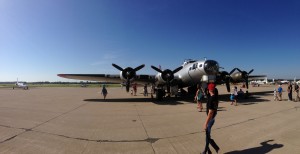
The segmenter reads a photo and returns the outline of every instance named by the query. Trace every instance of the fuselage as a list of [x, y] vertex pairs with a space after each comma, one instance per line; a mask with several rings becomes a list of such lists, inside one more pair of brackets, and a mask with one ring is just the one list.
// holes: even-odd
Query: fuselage
[[213, 60], [198, 60], [196, 61], [192, 60], [188, 60], [190, 61], [185, 61], [182, 66], [184, 67], [173, 76], [181, 81], [178, 85], [180, 86], [178, 87], [185, 87], [192, 86], [201, 82], [203, 78], [204, 75], [208, 76], [211, 79], [215, 79], [215, 76], [218, 74], [219, 70], [219, 63]]

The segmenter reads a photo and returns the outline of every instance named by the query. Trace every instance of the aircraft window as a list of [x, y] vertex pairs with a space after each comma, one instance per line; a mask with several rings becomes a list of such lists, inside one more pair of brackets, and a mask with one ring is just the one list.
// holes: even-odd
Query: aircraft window
[[200, 64], [199, 67], [202, 68], [202, 64]]
[[194, 63], [192, 69], [196, 69], [198, 65], [196, 62], [195, 65]]

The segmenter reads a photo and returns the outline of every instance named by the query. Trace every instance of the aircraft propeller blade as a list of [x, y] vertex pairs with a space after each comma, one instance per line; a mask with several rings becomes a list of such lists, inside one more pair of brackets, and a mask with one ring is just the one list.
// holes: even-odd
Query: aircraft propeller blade
[[234, 68], [229, 74], [231, 75], [237, 68]]
[[125, 80], [126, 78], [126, 91], [129, 92], [130, 85], [131, 79], [132, 79], [136, 76], [136, 72], [143, 68], [145, 65], [143, 64], [139, 66], [134, 69], [130, 67], [128, 67], [124, 69], [121, 67], [113, 63], [112, 66], [121, 71], [122, 76]]
[[151, 68], [160, 73], [161, 73], [161, 76], [166, 83], [167, 91], [168, 94], [170, 94], [171, 83], [174, 78], [174, 74], [181, 70], [183, 67], [181, 66], [177, 68], [172, 71], [168, 69], [167, 69], [163, 71], [160, 69], [152, 65]]
[[181, 70], [183, 67], [184, 66], [181, 66], [179, 67], [174, 70], [173, 71], [174, 74]]
[[152, 65], [151, 64], [151, 68], [160, 73], [162, 73], [164, 72], [160, 69]]
[[[230, 81], [228, 80], [225, 81], [226, 87], [228, 92], [230, 92]], [[229, 78], [228, 77], [228, 79], [229, 79]]]
[[247, 81], [245, 81], [246, 83], [246, 87], [248, 90], [248, 78], [244, 79]]
[[250, 73], [251, 74], [254, 70], [255, 69], [251, 69], [249, 72], [243, 71], [239, 70], [241, 69], [236, 68], [241, 74], [242, 72], [242, 77], [245, 81], [246, 83], [246, 87], [248, 90], [248, 84], [249, 86], [248, 80], [249, 82], [248, 78]]
[[134, 71], [137, 71], [141, 69], [146, 65], [143, 64], [139, 66], [134, 69]]
[[251, 70], [250, 70], [248, 74], [250, 74], [255, 70], [253, 69]]
[[117, 69], [121, 71], [123, 71], [123, 68], [113, 63], [112, 66], [113, 66]]

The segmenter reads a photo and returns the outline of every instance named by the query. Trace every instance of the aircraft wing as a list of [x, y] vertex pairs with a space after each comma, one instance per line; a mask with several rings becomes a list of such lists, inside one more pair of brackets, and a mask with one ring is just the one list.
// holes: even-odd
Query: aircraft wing
[[[120, 83], [124, 82], [120, 77], [120, 75], [114, 74], [58, 74], [59, 77], [68, 78], [68, 79], [85, 80], [92, 81], [105, 82], [116, 83]], [[150, 83], [154, 83], [155, 79], [155, 76], [153, 75], [136, 75], [134, 79], [134, 82], [141, 83], [141, 84]]]
[[255, 79], [262, 79], [268, 77], [265, 75], [251, 75], [247, 78], [250, 80]]

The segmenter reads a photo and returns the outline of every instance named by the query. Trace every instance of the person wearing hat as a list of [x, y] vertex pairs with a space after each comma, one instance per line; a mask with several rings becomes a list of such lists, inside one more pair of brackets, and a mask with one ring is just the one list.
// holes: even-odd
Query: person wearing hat
[[206, 113], [207, 111], [207, 117], [203, 126], [204, 131], [205, 129], [206, 135], [206, 142], [204, 152], [203, 150], [202, 154], [211, 153], [209, 146], [209, 144], [214, 148], [217, 153], [218, 153], [219, 149], [220, 149], [213, 139], [212, 140], [210, 133], [211, 135], [211, 129], [215, 121], [215, 118], [217, 114], [218, 103], [218, 99], [216, 93], [215, 93], [216, 91], [215, 84], [211, 83], [208, 86], [208, 91], [210, 95], [210, 96], [208, 99]]

